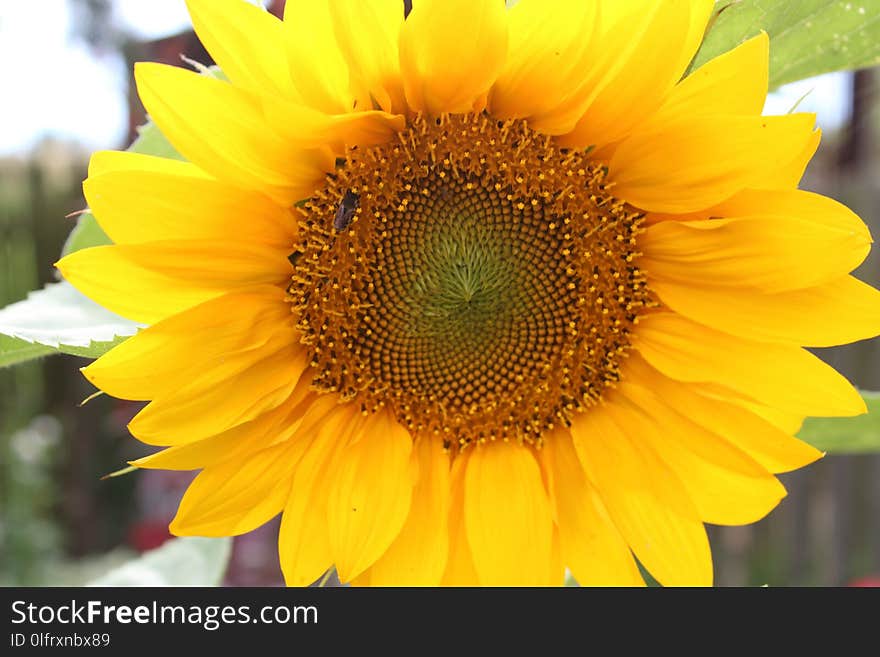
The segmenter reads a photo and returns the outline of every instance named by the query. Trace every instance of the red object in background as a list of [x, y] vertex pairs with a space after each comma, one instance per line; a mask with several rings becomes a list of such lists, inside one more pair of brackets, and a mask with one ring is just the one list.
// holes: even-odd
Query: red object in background
[[127, 543], [137, 551], [142, 552], [159, 547], [172, 537], [168, 530], [167, 523], [157, 521], [145, 520], [133, 524], [128, 531]]
[[868, 575], [851, 581], [847, 586], [851, 587], [876, 588], [880, 588], [880, 575]]
[[270, 0], [266, 5], [267, 10], [275, 15], [280, 18], [283, 16], [283, 12], [285, 4], [285, 0]]

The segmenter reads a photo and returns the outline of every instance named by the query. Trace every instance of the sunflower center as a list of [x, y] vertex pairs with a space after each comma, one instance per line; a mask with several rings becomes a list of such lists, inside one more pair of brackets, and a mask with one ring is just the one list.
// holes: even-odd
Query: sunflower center
[[387, 405], [413, 433], [433, 432], [458, 445], [501, 438], [537, 442], [548, 429], [597, 401], [605, 388], [618, 380], [618, 368], [639, 310], [649, 301], [643, 275], [635, 265], [640, 215], [607, 192], [604, 169], [579, 152], [564, 151], [520, 121], [498, 122], [482, 113], [429, 120], [417, 116], [395, 142], [365, 150], [351, 149], [344, 164], [302, 209], [294, 275], [289, 291], [305, 342], [311, 347], [316, 387], [359, 400], [369, 412]]

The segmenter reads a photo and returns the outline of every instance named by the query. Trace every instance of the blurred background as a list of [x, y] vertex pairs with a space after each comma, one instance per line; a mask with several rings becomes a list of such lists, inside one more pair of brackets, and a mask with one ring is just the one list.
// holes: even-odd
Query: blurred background
[[[75, 220], [64, 216], [85, 207], [80, 185], [93, 150], [126, 148], [145, 118], [131, 81], [132, 63], [149, 60], [181, 65], [180, 54], [205, 64], [213, 63], [191, 31], [183, 0], [37, 0], [0, 3], [0, 208], [0, 308], [55, 279], [53, 265]], [[141, 405], [100, 396], [81, 408], [78, 404], [94, 391], [77, 370], [88, 362], [71, 356], [57, 356], [0, 371], [0, 585], [77, 585], [169, 539], [167, 526], [193, 473], [143, 471], [102, 481], [100, 477], [151, 451], [130, 437], [125, 426]], [[782, 477], [790, 495], [762, 522], [746, 527], [710, 527], [718, 585], [880, 585], [880, 456], [831, 456], [805, 469]], [[798, 111], [816, 112], [825, 136], [801, 186], [842, 200], [864, 218], [876, 236], [880, 229], [880, 71], [873, 69], [851, 74], [831, 74], [789, 85], [770, 95], [765, 113], [782, 114], [798, 104]], [[278, 520], [236, 540], [226, 585], [282, 585], [276, 546]], [[817, 352], [862, 388], [880, 390], [880, 340]], [[874, 284], [880, 283], [880, 253], [876, 249], [856, 274]], [[272, 0], [269, 9], [280, 16], [284, 0]]]

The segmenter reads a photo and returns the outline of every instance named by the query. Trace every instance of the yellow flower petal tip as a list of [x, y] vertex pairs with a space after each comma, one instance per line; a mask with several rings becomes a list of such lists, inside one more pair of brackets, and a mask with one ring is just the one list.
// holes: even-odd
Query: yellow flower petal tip
[[113, 396], [150, 402], [128, 426], [137, 439], [165, 449], [131, 463], [134, 467], [200, 470], [180, 504], [172, 534], [239, 535], [280, 514], [279, 555], [286, 583], [307, 586], [335, 564], [341, 578], [356, 585], [560, 585], [567, 567], [582, 585], [644, 585], [636, 560], [664, 585], [712, 585], [712, 561], [704, 523], [743, 525], [767, 515], [786, 494], [774, 475], [801, 467], [824, 455], [792, 436], [805, 416], [864, 413], [865, 404], [847, 380], [803, 348], [844, 343], [880, 334], [879, 293], [849, 275], [867, 256], [871, 237], [860, 218], [837, 202], [796, 188], [819, 139], [813, 114], [761, 117], [767, 86], [769, 38], [764, 32], [682, 78], [702, 38], [713, 4], [707, 0], [642, 4], [524, 0], [509, 11], [498, 0], [421, 0], [405, 21], [398, 2], [288, 2], [283, 22], [239, 0], [188, 0], [196, 30], [229, 82], [154, 63], [135, 66], [137, 87], [150, 115], [187, 162], [128, 153], [96, 153], [84, 188], [91, 208], [115, 244], [74, 253], [54, 264], [73, 285], [110, 310], [150, 325], [82, 370], [85, 377]]

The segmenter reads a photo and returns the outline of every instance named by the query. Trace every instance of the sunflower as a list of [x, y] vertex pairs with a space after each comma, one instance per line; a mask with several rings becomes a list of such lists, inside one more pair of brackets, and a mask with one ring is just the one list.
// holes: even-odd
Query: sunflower
[[114, 244], [75, 252], [57, 266], [89, 298], [148, 327], [84, 369], [86, 378], [114, 397], [151, 401], [128, 426], [136, 439], [165, 449], [133, 463], [141, 468], [199, 469], [170, 528], [177, 535], [225, 536], [247, 532], [282, 513], [278, 553], [287, 584], [307, 585], [335, 565], [342, 581], [368, 585], [557, 585], [567, 568], [582, 585], [642, 585], [639, 563], [665, 585], [708, 585], [713, 578], [705, 524], [738, 525], [760, 520], [786, 495], [774, 474], [800, 468], [822, 455], [792, 436], [806, 415], [847, 416], [865, 412], [860, 396], [843, 377], [803, 348], [848, 343], [880, 333], [879, 292], [848, 275], [868, 254], [872, 237], [858, 216], [832, 199], [796, 189], [820, 138], [812, 115], [761, 116], [768, 85], [768, 37], [763, 33], [683, 77], [705, 33], [713, 1], [522, 0], [509, 10], [498, 0], [418, 0], [407, 18], [398, 0], [288, 0], [283, 21], [241, 0], [188, 0], [196, 32], [229, 80], [150, 63], [135, 67], [138, 92], [154, 121], [187, 162], [117, 151], [95, 153], [84, 188], [88, 203]]

